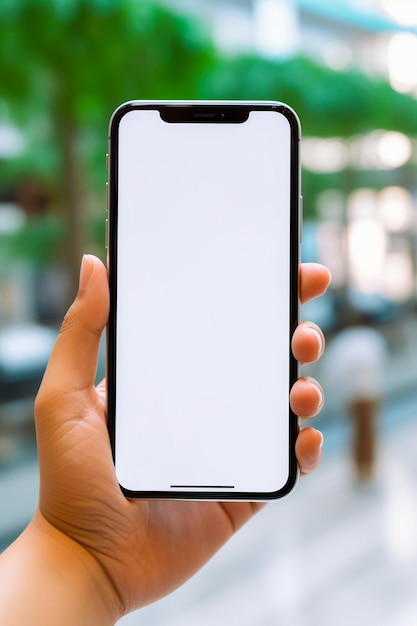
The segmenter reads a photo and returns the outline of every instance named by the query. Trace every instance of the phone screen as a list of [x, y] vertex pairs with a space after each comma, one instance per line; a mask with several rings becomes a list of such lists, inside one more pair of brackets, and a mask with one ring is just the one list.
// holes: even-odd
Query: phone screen
[[298, 268], [298, 140], [294, 121], [283, 106], [248, 110], [243, 122], [191, 121], [166, 121], [158, 109], [129, 104], [113, 123], [111, 150], [111, 184], [109, 261], [112, 309], [109, 327], [109, 419], [117, 477], [123, 489], [131, 496], [238, 499], [274, 498], [295, 481], [294, 446], [297, 421], [289, 409], [289, 390], [297, 372], [290, 354], [290, 339], [297, 315], [296, 275]]

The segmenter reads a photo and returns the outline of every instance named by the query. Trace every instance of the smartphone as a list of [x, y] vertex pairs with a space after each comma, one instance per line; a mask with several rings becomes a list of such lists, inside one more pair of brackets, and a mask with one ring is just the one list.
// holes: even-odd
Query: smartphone
[[300, 124], [292, 108], [280, 102], [166, 101], [162, 102], [134, 101], [121, 105], [112, 116], [109, 128], [108, 235], [108, 265], [111, 303], [108, 330], [108, 424], [118, 481], [126, 497], [231, 501], [270, 500], [288, 494], [297, 480], [295, 449], [297, 418], [289, 407], [289, 391], [297, 376], [297, 364], [291, 354], [290, 340], [298, 320], [298, 274], [300, 231]]

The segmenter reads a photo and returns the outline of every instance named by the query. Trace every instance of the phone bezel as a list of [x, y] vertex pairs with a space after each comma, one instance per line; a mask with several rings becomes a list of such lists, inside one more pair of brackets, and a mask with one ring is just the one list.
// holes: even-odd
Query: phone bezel
[[[301, 222], [300, 209], [301, 187], [300, 152], [301, 129], [299, 119], [292, 108], [280, 102], [202, 101], [129, 101], [118, 107], [112, 115], [109, 126], [108, 170], [108, 230], [106, 239], [108, 272], [110, 291], [110, 310], [107, 328], [107, 359], [106, 366], [107, 388], [107, 409], [108, 429], [111, 442], [113, 460], [115, 464], [116, 383], [117, 276], [118, 230], [117, 228], [118, 208], [118, 133], [119, 125], [125, 114], [133, 110], [157, 110], [165, 121], [172, 123], [178, 122], [219, 124], [244, 123], [252, 111], [275, 111], [285, 116], [289, 123], [291, 131], [290, 230], [290, 325], [288, 337], [289, 379], [291, 388], [299, 376], [299, 367], [291, 352], [291, 339], [299, 318], [298, 273], [300, 258], [300, 242]], [[295, 443], [299, 427], [299, 421], [289, 405], [288, 413], [289, 425], [289, 457], [288, 480], [279, 490], [272, 492], [250, 492], [170, 491], [132, 491], [120, 485], [122, 491], [126, 497], [148, 499], [234, 501], [267, 501], [284, 497], [293, 490], [298, 478], [298, 467], [295, 452]]]

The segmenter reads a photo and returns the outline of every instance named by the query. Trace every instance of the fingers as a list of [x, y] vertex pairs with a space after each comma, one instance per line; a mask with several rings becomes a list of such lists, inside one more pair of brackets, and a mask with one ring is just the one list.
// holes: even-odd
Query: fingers
[[88, 255], [83, 258], [81, 269], [79, 290], [75, 300], [65, 317], [61, 330], [52, 352], [41, 389], [47, 387], [47, 390], [64, 393], [91, 388], [94, 383], [101, 334], [107, 322], [109, 306], [109, 296], [107, 272], [105, 267], [98, 258]]
[[329, 284], [330, 284], [331, 276], [329, 271], [325, 266], [315, 263], [304, 263], [300, 265], [299, 272], [299, 288], [300, 300], [302, 304], [325, 293]]
[[307, 475], [314, 471], [320, 463], [322, 457], [323, 437], [321, 432], [311, 427], [302, 429], [297, 438], [295, 450], [301, 475]]
[[[324, 403], [324, 395], [321, 387], [315, 379], [308, 377], [301, 377], [293, 386], [290, 393], [290, 401], [291, 407], [295, 414], [302, 418], [312, 418], [320, 412]], [[323, 333], [317, 325], [311, 322], [301, 322], [296, 329], [292, 338], [292, 349], [295, 359], [301, 363], [310, 363], [318, 360], [324, 351], [325, 341]], [[311, 427], [301, 429], [298, 435], [295, 449], [300, 472], [302, 476], [306, 475], [314, 471], [320, 463], [322, 455], [323, 437], [322, 433]], [[327, 268], [319, 264], [311, 263], [300, 264], [299, 275], [299, 286], [300, 302], [304, 303], [325, 293], [331, 280], [330, 273]]]
[[322, 409], [324, 402], [324, 395], [321, 387], [315, 379], [308, 377], [302, 377], [296, 381], [291, 390], [290, 395], [290, 404], [293, 411], [296, 415], [302, 418], [311, 418], [318, 414]]
[[325, 339], [323, 333], [320, 328], [312, 322], [301, 322], [296, 329], [292, 338], [292, 350], [295, 358], [300, 364], [311, 363], [318, 360], [324, 352], [325, 344]]

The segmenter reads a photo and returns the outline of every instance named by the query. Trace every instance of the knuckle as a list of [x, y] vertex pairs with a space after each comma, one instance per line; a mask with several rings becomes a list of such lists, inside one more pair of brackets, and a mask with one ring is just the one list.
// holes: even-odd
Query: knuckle
[[77, 321], [76, 315], [74, 309], [75, 305], [73, 304], [68, 310], [64, 317], [59, 333], [60, 335], [64, 335], [71, 332], [76, 325]]

